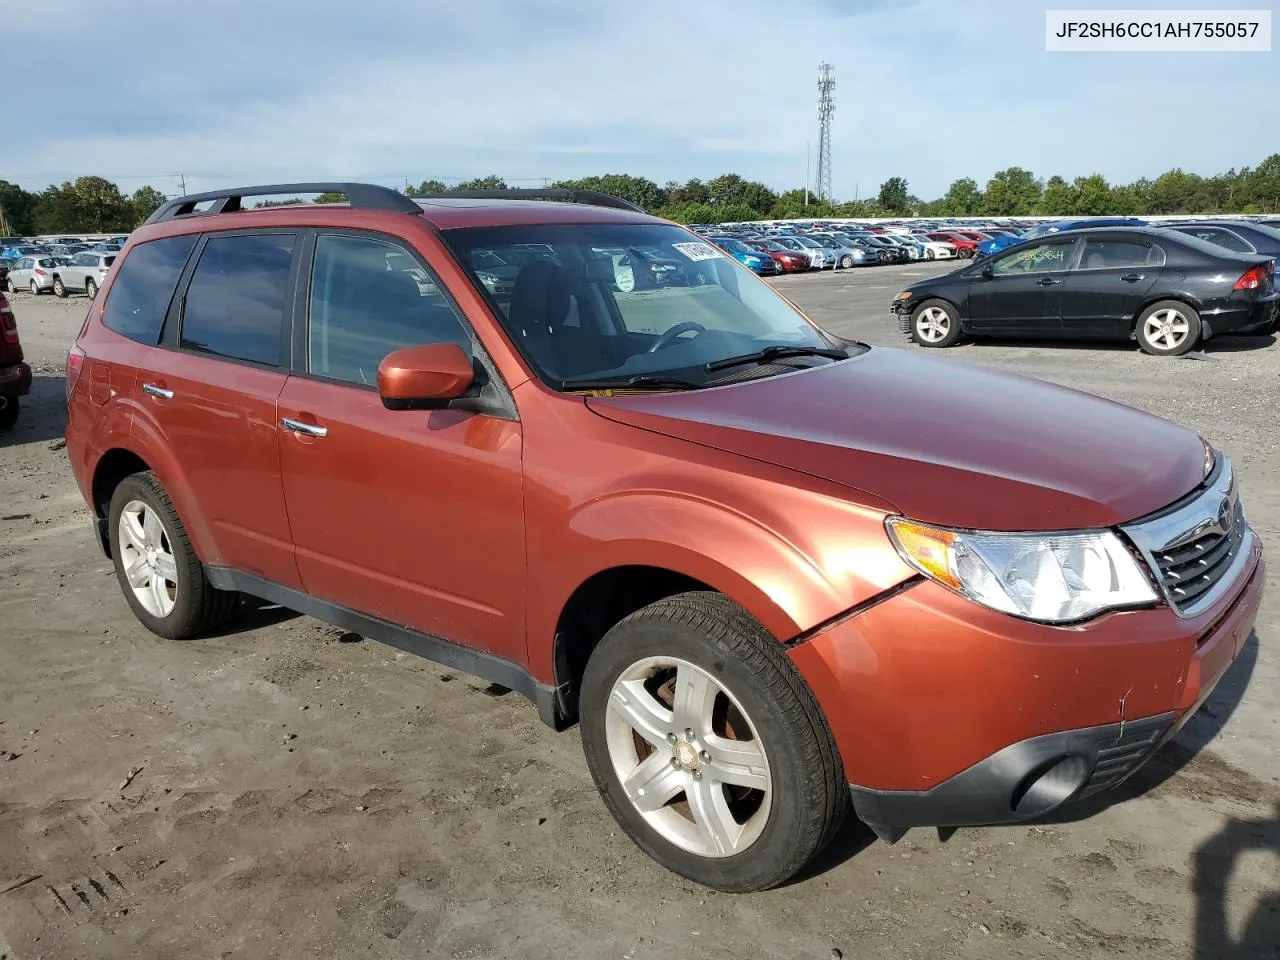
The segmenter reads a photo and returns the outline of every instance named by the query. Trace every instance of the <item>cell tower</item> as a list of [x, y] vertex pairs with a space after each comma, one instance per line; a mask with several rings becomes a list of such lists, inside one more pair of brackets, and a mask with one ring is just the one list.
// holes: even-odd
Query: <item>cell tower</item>
[[832, 197], [831, 142], [831, 123], [835, 108], [834, 93], [835, 84], [832, 65], [824, 62], [819, 65], [818, 87], [819, 93], [818, 105], [819, 133], [816, 188], [819, 199], [830, 202]]

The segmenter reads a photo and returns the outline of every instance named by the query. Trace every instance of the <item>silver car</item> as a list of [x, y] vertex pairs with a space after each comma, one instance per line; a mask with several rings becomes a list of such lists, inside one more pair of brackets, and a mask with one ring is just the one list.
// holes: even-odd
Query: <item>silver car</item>
[[58, 267], [52, 283], [52, 290], [58, 297], [66, 297], [71, 292], [83, 292], [91, 299], [95, 298], [104, 281], [109, 269], [116, 259], [117, 254], [86, 251], [74, 255], [66, 265]]
[[19, 259], [9, 272], [7, 283], [8, 292], [13, 293], [22, 290], [36, 295], [47, 292], [53, 289], [55, 274], [67, 261], [63, 259], [48, 254], [44, 255], [28, 255]]

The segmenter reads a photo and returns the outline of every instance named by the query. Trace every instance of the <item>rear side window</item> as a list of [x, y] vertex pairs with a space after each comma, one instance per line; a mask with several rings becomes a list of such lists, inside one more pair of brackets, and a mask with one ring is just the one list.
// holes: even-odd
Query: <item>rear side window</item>
[[283, 323], [296, 236], [291, 234], [255, 234], [212, 238], [206, 243], [186, 291], [181, 333], [181, 347], [225, 358], [280, 367]]
[[161, 239], [140, 244], [133, 248], [117, 273], [103, 312], [103, 325], [132, 340], [149, 345], [158, 343], [165, 316], [179, 278], [198, 237], [194, 234]]
[[1163, 265], [1165, 257], [1162, 250], [1158, 247], [1130, 241], [1112, 240], [1087, 240], [1079, 268], [1084, 270], [1095, 269], [1118, 268], [1151, 265]]

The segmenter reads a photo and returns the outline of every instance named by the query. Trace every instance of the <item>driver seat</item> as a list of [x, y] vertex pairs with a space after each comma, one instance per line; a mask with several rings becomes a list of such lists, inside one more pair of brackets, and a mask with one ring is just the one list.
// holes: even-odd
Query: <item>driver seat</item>
[[576, 325], [568, 325], [576, 296], [570, 276], [560, 265], [550, 261], [539, 260], [526, 265], [518, 274], [513, 288], [509, 312], [511, 332], [524, 346], [535, 363], [556, 379], [567, 379], [611, 369], [617, 365], [602, 335], [579, 315]]

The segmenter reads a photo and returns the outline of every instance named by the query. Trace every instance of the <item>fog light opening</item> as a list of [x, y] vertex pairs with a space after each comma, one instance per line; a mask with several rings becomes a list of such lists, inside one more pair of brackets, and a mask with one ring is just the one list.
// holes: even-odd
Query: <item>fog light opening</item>
[[1090, 773], [1090, 763], [1086, 758], [1078, 755], [1069, 755], [1054, 759], [1038, 767], [1025, 777], [1014, 791], [1010, 799], [1011, 810], [1021, 818], [1030, 818], [1046, 814], [1068, 800], [1082, 788], [1087, 781]]

